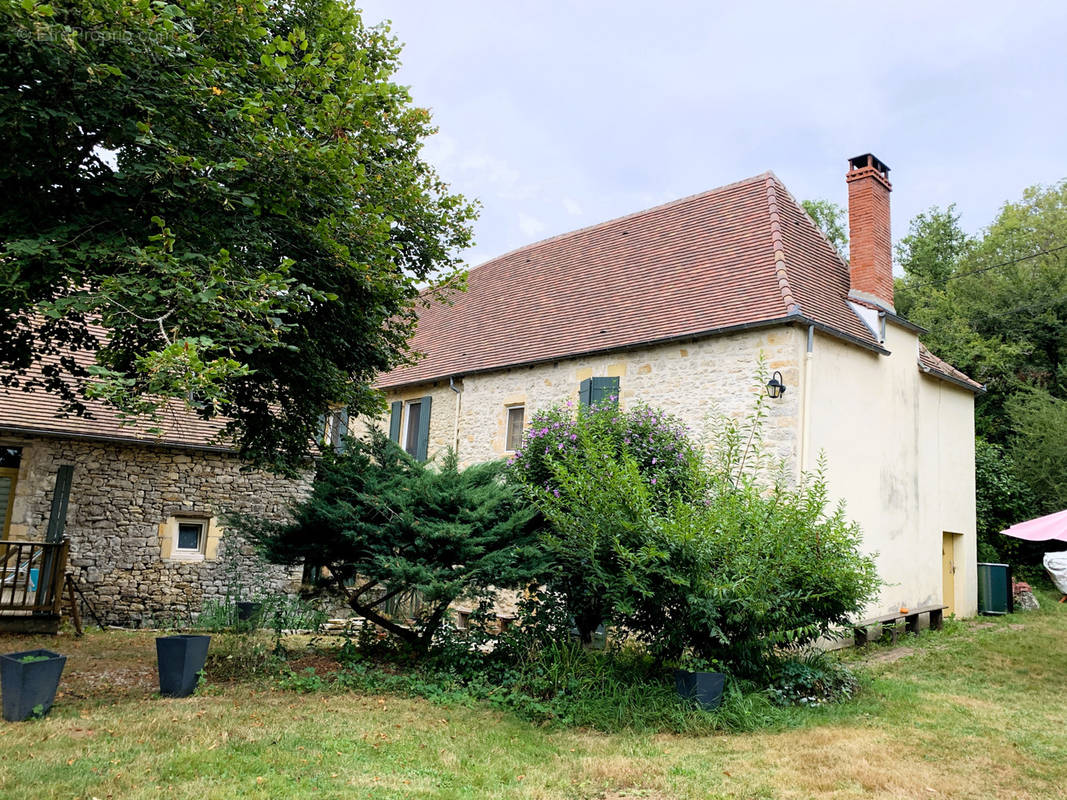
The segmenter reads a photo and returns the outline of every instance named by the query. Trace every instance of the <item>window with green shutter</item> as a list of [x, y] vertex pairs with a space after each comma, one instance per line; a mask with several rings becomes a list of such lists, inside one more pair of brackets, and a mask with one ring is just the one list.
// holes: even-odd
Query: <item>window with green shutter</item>
[[347, 447], [344, 439], [349, 433], [349, 411], [346, 409], [332, 410], [327, 414], [320, 416], [318, 424], [321, 437], [320, 444], [324, 446], [332, 446], [338, 453], [343, 453]]
[[396, 401], [391, 404], [390, 421], [390, 438], [416, 459], [423, 461], [428, 458], [428, 444], [432, 402], [432, 397], [428, 395], [405, 402]]
[[618, 399], [620, 388], [620, 377], [594, 377], [583, 380], [580, 385], [579, 400], [581, 406], [600, 405], [610, 402], [618, 403]]

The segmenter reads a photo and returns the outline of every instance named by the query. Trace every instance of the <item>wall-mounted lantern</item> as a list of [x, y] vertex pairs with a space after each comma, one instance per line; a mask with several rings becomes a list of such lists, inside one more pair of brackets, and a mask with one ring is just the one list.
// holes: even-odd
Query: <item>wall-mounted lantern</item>
[[787, 387], [784, 385], [780, 371], [775, 371], [772, 376], [771, 380], [766, 385], [767, 394], [770, 398], [775, 399], [780, 398], [786, 391]]

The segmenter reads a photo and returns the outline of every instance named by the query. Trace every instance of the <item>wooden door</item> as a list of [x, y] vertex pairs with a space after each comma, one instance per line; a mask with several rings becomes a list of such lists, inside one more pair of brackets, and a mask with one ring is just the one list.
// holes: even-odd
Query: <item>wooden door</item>
[[943, 532], [942, 551], [943, 582], [942, 603], [947, 606], [944, 612], [946, 616], [956, 613], [956, 582], [955, 578], [957, 569], [956, 544], [961, 535]]

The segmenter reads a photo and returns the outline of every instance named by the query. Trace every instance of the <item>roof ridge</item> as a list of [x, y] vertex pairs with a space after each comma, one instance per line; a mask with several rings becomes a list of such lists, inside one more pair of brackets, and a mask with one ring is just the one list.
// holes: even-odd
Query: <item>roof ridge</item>
[[810, 215], [802, 203], [797, 201], [788, 188], [775, 176], [778, 186], [793, 204], [804, 216], [808, 220], [812, 227], [824, 241], [837, 259], [846, 269], [850, 269], [849, 263], [838, 250], [836, 246], [830, 241], [826, 234]]
[[774, 173], [769, 170], [759, 174], [663, 203], [586, 226], [550, 236], [543, 239], [533, 241], [488, 259], [481, 263], [468, 269], [468, 274], [486, 265], [516, 254], [528, 249], [550, 242], [601, 228], [633, 218], [639, 217], [652, 212], [662, 210], [694, 200], [758, 181]]
[[766, 172], [766, 196], [768, 205], [771, 239], [776, 276], [780, 292], [788, 314], [801, 314], [800, 306], [795, 298], [789, 280], [786, 264], [785, 244], [781, 232], [781, 219], [779, 215], [776, 190], [777, 178], [773, 172]]

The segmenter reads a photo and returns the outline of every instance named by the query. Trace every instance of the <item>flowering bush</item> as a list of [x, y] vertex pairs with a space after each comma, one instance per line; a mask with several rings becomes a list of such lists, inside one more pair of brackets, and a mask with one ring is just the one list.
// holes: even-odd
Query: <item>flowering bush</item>
[[551, 525], [543, 540], [554, 566], [547, 584], [563, 597], [583, 641], [589, 642], [598, 625], [635, 610], [637, 599], [653, 591], [651, 577], [655, 553], [649, 550], [648, 523], [681, 497], [692, 499], [700, 456], [679, 421], [659, 411], [641, 405], [627, 412], [619, 410], [612, 396], [607, 403], [574, 409], [569, 404], [535, 414], [521, 448], [512, 460], [510, 473]]
[[573, 468], [584, 469], [605, 466], [590, 464], [592, 447], [601, 459], [615, 459], [624, 455], [633, 461], [645, 482], [654, 489], [654, 506], [658, 506], [673, 493], [686, 492], [692, 483], [692, 469], [699, 456], [688, 437], [688, 431], [679, 420], [659, 410], [640, 405], [628, 412], [620, 412], [612, 396], [608, 403], [580, 408], [576, 415], [571, 403], [538, 412], [533, 416], [522, 447], [509, 462], [521, 482], [535, 494], [542, 491], [559, 498], [561, 480], [558, 473]]
[[843, 507], [831, 508], [822, 468], [795, 485], [787, 473], [768, 471], [769, 460], [761, 447], [762, 395], [746, 421], [720, 420], [710, 454], [694, 445], [676, 419], [645, 406], [623, 413], [612, 404], [577, 411], [561, 406], [535, 416], [521, 451], [516, 454], [509, 473], [550, 524], [542, 540], [553, 566], [545, 583], [563, 599], [584, 642], [600, 624], [615, 624], [643, 642], [658, 662], [697, 659], [720, 662], [737, 674], [767, 678], [781, 654], [807, 646], [861, 610], [879, 586], [873, 558], [862, 554], [860, 529], [845, 518]]

